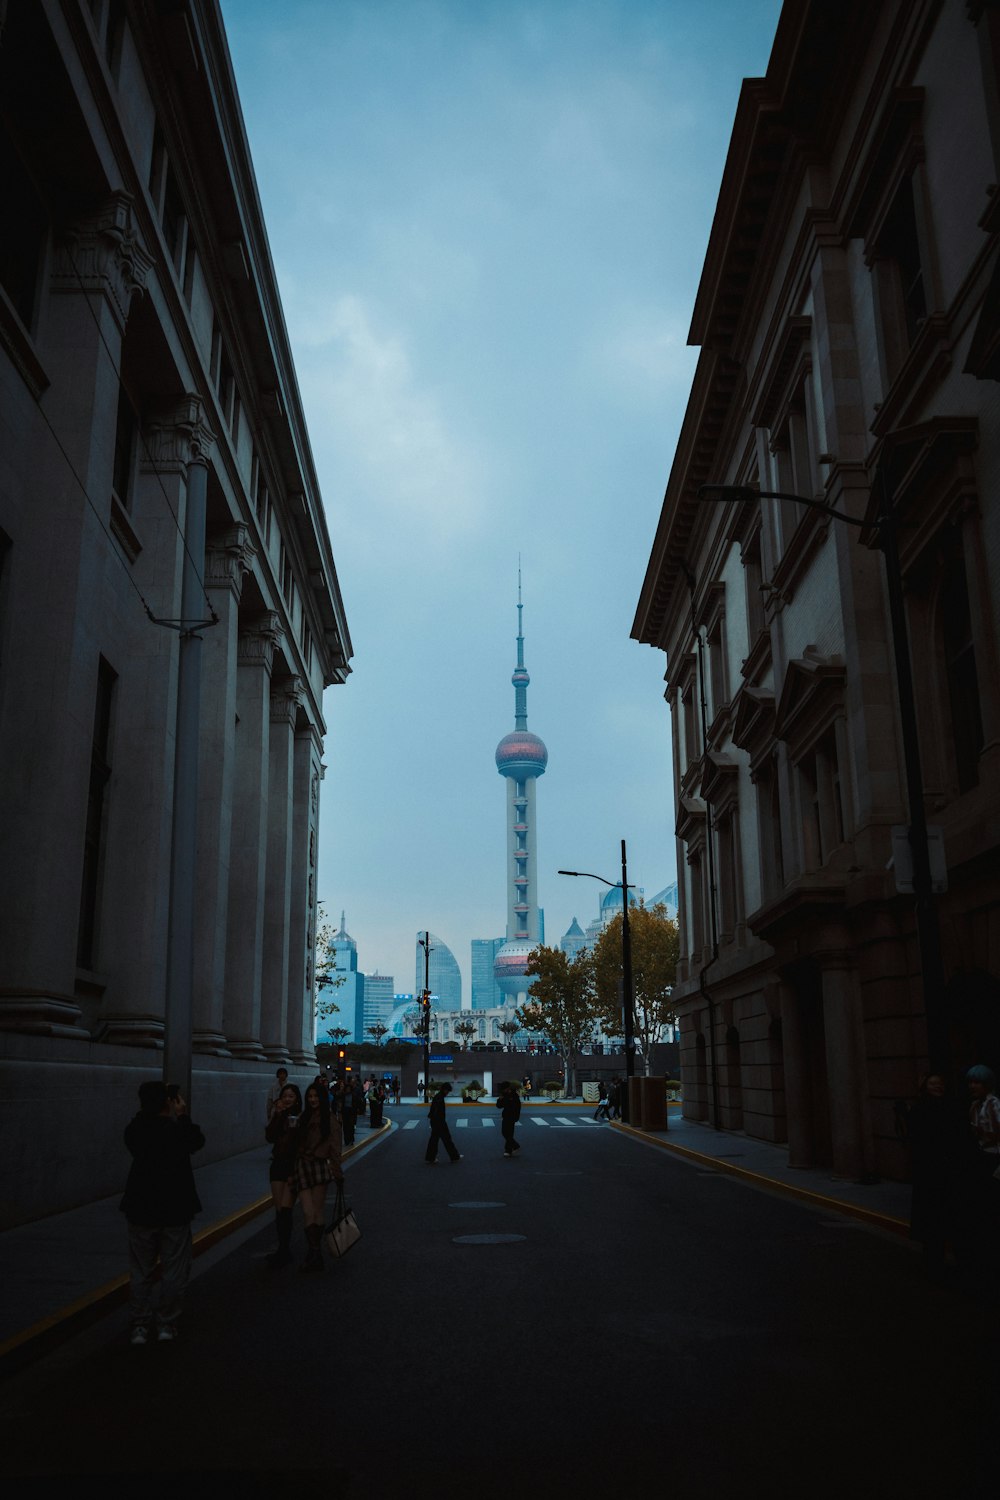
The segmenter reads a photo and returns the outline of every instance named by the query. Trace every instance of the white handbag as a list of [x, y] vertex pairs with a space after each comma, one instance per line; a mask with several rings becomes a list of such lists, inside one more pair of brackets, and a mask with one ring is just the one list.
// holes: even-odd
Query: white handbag
[[339, 1185], [334, 1210], [333, 1220], [325, 1232], [325, 1244], [328, 1251], [333, 1257], [342, 1258], [354, 1246], [361, 1237], [361, 1231], [353, 1210], [346, 1208], [343, 1185]]

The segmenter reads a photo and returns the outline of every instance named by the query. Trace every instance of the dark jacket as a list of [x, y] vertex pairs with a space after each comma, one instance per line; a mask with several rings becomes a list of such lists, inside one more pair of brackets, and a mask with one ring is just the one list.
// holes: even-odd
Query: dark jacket
[[428, 1119], [432, 1128], [440, 1129], [446, 1126], [446, 1096], [442, 1093], [436, 1093], [432, 1099], [428, 1111]]
[[502, 1117], [504, 1122], [515, 1122], [519, 1119], [521, 1112], [521, 1102], [517, 1093], [513, 1090], [502, 1093], [496, 1102], [496, 1107], [502, 1110]]
[[131, 1223], [146, 1227], [174, 1226], [189, 1222], [201, 1209], [194, 1182], [190, 1156], [206, 1144], [201, 1129], [184, 1115], [176, 1119], [160, 1115], [152, 1116], [139, 1112], [125, 1129], [124, 1142], [133, 1158], [120, 1208]]

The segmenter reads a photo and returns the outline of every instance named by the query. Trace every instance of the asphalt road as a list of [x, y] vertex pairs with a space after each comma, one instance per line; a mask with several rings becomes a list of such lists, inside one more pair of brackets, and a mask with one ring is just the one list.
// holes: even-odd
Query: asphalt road
[[484, 1500], [538, 1493], [551, 1497], [639, 1495], [814, 1497], [946, 1497], [995, 1483], [1000, 1411], [996, 1317], [952, 1290], [929, 1287], [907, 1242], [693, 1166], [576, 1114], [535, 1126], [526, 1107], [520, 1157], [505, 1161], [495, 1109], [448, 1111], [462, 1162], [425, 1167], [426, 1124], [420, 1110], [394, 1110], [395, 1132], [358, 1158], [347, 1186], [365, 1235], [359, 1247], [320, 1277], [269, 1271], [262, 1258], [273, 1242], [269, 1225], [198, 1273], [190, 1288], [181, 1341], [132, 1350], [122, 1313], [0, 1390], [0, 1430], [6, 1475], [28, 1478], [28, 1494], [65, 1492], [66, 1475], [99, 1475], [115, 1494], [127, 1475], [144, 1480], [141, 1493], [256, 1495], [303, 1485], [333, 1500], [376, 1500], [457, 1490]]

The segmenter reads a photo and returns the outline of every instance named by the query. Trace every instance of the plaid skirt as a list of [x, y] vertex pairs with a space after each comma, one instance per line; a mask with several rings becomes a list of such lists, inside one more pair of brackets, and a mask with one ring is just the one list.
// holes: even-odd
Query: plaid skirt
[[333, 1172], [330, 1160], [326, 1158], [315, 1158], [299, 1156], [296, 1160], [292, 1183], [295, 1192], [328, 1184], [333, 1179]]

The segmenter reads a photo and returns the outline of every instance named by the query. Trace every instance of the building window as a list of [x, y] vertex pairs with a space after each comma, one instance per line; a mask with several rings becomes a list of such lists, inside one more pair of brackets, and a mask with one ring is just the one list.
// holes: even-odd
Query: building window
[[48, 223], [47, 213], [13, 138], [0, 120], [0, 201], [3, 205], [4, 227], [0, 240], [0, 283], [23, 326], [30, 331], [34, 324], [37, 292]]
[[116, 675], [102, 657], [99, 663], [92, 742], [88, 799], [84, 841], [77, 961], [80, 968], [91, 969], [95, 968], [100, 891], [105, 837], [107, 789], [111, 776], [111, 741], [114, 694]]
[[742, 553], [745, 584], [748, 638], [751, 649], [759, 637], [766, 630], [766, 621], [763, 598], [763, 574], [761, 558], [761, 535], [759, 525], [744, 547]]
[[841, 779], [835, 732], [831, 727], [812, 749], [797, 764], [804, 868], [818, 869], [825, 865], [833, 852], [845, 842], [846, 833]]
[[685, 756], [684, 770], [699, 760], [700, 752], [695, 691], [693, 679], [681, 691], [681, 701]]
[[725, 649], [724, 620], [720, 614], [715, 620], [707, 633], [707, 640], [711, 702], [713, 717], [723, 709], [729, 700], [727, 667]]
[[114, 451], [112, 484], [113, 492], [120, 505], [127, 511], [131, 510], [137, 443], [137, 424], [134, 410], [124, 386], [120, 386], [119, 393]]

